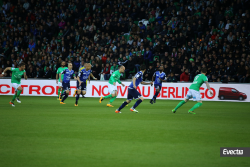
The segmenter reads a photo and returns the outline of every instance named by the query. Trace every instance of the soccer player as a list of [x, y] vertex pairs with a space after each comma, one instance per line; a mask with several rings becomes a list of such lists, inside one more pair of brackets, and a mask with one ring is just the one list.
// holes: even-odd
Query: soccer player
[[2, 73], [2, 75], [5, 75], [5, 72], [9, 70], [13, 72], [12, 73], [11, 80], [12, 86], [15, 90], [15, 93], [12, 99], [12, 100], [8, 103], [12, 105], [12, 107], [15, 107], [14, 102], [15, 98], [18, 103], [22, 103], [21, 102], [19, 98], [20, 95], [22, 91], [21, 82], [21, 78], [24, 74], [24, 77], [27, 81], [27, 77], [25, 69], [25, 64], [23, 63], [22, 62], [19, 66], [19, 68], [7, 67]]
[[[86, 93], [86, 88], [87, 84], [86, 80], [89, 79], [90, 82], [91, 66], [91, 64], [87, 63], [85, 67], [85, 68], [82, 69], [79, 73], [77, 79], [77, 92], [75, 106], [78, 106], [78, 102], [80, 94], [82, 94], [84, 96]], [[96, 80], [96, 78], [94, 77], [92, 78]]]
[[110, 77], [108, 86], [109, 92], [110, 94], [106, 96], [100, 98], [99, 103], [101, 103], [104, 99], [111, 98], [108, 104], [107, 103], [107, 107], [115, 107], [110, 104], [116, 99], [117, 95], [117, 89], [116, 82], [117, 82], [123, 86], [123, 87], [126, 86], [122, 83], [121, 83], [120, 79], [121, 73], [124, 73], [125, 69], [125, 67], [124, 66], [120, 66], [118, 70], [112, 73], [111, 77]]
[[130, 111], [133, 112], [138, 113], [138, 112], [135, 108], [144, 100], [140, 93], [136, 90], [138, 86], [140, 83], [146, 85], [152, 84], [151, 85], [152, 87], [153, 83], [154, 82], [147, 83], [143, 81], [143, 75], [146, 70], [146, 66], [145, 65], [141, 65], [140, 70], [142, 71], [140, 71], [136, 74], [128, 88], [128, 92], [127, 99], [115, 112], [117, 113], [121, 113], [121, 109], [125, 107], [128, 104], [134, 99], [138, 99], [132, 108], [130, 108]]
[[[60, 93], [62, 95], [64, 91], [62, 88], [62, 81], [61, 81], [59, 76], [59, 83], [58, 81], [58, 77], [61, 72], [68, 68], [69, 67], [65, 67], [65, 63], [66, 65], [65, 61], [62, 61], [61, 65], [62, 66], [58, 68], [56, 76], [56, 82], [58, 85], [59, 86], [58, 91], [58, 95], [57, 99], [60, 100], [61, 100], [60, 97]], [[62, 78], [64, 78], [64, 74], [62, 74]]]
[[[79, 69], [79, 71], [82, 71], [85, 67], [87, 64], [90, 64], [91, 67], [91, 64], [90, 63], [84, 63], [84, 66]], [[98, 79], [94, 77], [92, 73], [90, 73], [90, 75], [93, 79], [97, 80]], [[73, 97], [75, 97], [77, 93], [77, 88], [74, 92]], [[90, 84], [90, 79], [89, 77], [86, 81], [86, 88], [87, 86], [87, 81], [88, 79]], [[84, 95], [87, 93], [83, 94], [81, 94], [84, 99], [86, 97]], [[78, 87], [77, 85], [76, 87]]]
[[154, 82], [154, 86], [156, 90], [155, 94], [151, 100], [150, 101], [151, 105], [152, 104], [156, 102], [156, 99], [158, 95], [160, 92], [162, 86], [162, 82], [165, 81], [166, 75], [164, 71], [163, 73], [163, 66], [160, 66], [159, 69], [159, 71], [156, 71], [152, 77], [152, 82]]
[[[73, 75], [75, 80], [76, 78], [74, 72], [74, 70], [72, 70], [72, 63], [68, 63], [68, 69], [66, 69], [59, 74], [59, 76], [62, 82], [62, 87], [64, 91], [64, 93], [60, 96], [64, 96], [62, 100], [61, 99], [60, 104], [65, 104], [64, 102], [68, 96], [70, 89], [70, 80]], [[64, 74], [64, 76], [62, 79], [62, 74]]]
[[199, 91], [199, 90], [203, 83], [205, 83], [207, 87], [207, 90], [208, 88], [211, 95], [213, 94], [211, 90], [210, 91], [210, 86], [208, 82], [208, 80], [206, 76], [207, 70], [206, 68], [202, 68], [201, 70], [201, 74], [196, 75], [193, 82], [189, 88], [189, 90], [184, 100], [179, 103], [172, 111], [174, 113], [176, 112], [178, 108], [179, 108], [184, 104], [191, 98], [193, 98], [193, 101], [197, 101], [199, 103], [196, 103], [189, 111], [188, 109], [188, 113], [193, 114], [197, 114], [193, 112], [195, 111], [194, 110], [198, 108], [202, 105], [201, 95]]

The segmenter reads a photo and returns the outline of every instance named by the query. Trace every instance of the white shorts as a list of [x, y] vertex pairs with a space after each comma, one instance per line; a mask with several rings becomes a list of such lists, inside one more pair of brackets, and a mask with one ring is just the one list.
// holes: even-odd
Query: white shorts
[[108, 85], [108, 89], [110, 94], [114, 94], [114, 91], [117, 91], [117, 86], [114, 85], [109, 83]]
[[21, 86], [21, 84], [13, 83], [12, 82], [12, 86], [15, 90], [16, 92], [17, 90], [17, 88]]
[[62, 83], [58, 81], [58, 86], [61, 87], [62, 87]]
[[194, 98], [193, 99], [193, 101], [201, 101], [202, 97], [201, 99], [201, 95], [200, 92], [192, 89], [189, 89], [189, 90], [185, 98], [188, 99]]

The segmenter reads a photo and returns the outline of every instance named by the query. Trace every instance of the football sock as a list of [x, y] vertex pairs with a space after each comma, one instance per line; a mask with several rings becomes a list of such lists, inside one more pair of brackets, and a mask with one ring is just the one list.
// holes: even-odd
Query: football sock
[[17, 95], [17, 97], [19, 97], [22, 91], [18, 90]]
[[65, 100], [67, 100], [65, 99], [69, 96], [66, 94], [65, 94], [61, 102], [63, 102]]
[[108, 95], [103, 97], [104, 99], [108, 98], [112, 98], [112, 94], [110, 94]]
[[79, 96], [81, 95], [77, 94], [76, 96], [76, 100], [75, 104], [78, 104]]
[[64, 92], [64, 91], [63, 89], [61, 92], [61, 96]]
[[111, 103], [115, 100], [117, 96], [115, 96], [110, 99], [110, 103]]
[[58, 98], [60, 95], [60, 88], [58, 88]]
[[67, 93], [62, 91], [60, 97], [60, 99], [62, 99], [62, 95], [63, 96]]
[[11, 101], [12, 102], [14, 102], [16, 98], [16, 94], [15, 93]]
[[153, 98], [157, 98], [157, 97], [159, 93], [159, 92], [156, 91], [154, 96], [153, 97]]
[[125, 100], [122, 105], [118, 108], [118, 112], [119, 111], [123, 108], [128, 104]]
[[132, 108], [133, 109], [135, 109], [142, 101], [140, 98], [139, 101], [138, 99]]
[[182, 106], [182, 105], [186, 103], [184, 100], [180, 102], [175, 108], [175, 110], [176, 110]]
[[195, 104], [190, 110], [191, 111], [193, 111], [198, 108], [203, 104], [199, 102]]

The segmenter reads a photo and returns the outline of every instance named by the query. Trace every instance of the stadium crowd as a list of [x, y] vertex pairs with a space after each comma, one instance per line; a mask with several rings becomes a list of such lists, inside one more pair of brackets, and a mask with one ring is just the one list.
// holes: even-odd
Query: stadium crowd
[[[186, 0], [116, 0], [110, 1], [104, 0], [9, 0], [3, 2], [1, 10], [0, 25], [0, 72], [8, 66], [17, 67], [22, 62], [26, 62], [26, 70], [28, 78], [55, 78], [57, 69], [62, 61], [71, 62], [76, 73], [86, 63], [90, 63], [92, 67], [92, 74], [99, 79], [102, 75], [106, 81], [112, 72], [118, 69], [118, 65], [124, 65], [126, 69], [123, 79], [130, 78], [139, 70], [140, 65], [145, 64], [147, 69], [144, 75], [144, 80], [151, 80], [153, 74], [159, 66], [164, 66], [164, 72], [168, 75], [167, 82], [188, 81], [193, 81], [195, 75], [199, 73], [202, 67], [207, 67], [208, 71], [207, 76], [210, 82], [233, 82], [250, 83], [250, 24], [249, 12], [250, 0]], [[10, 77], [11, 71], [5, 76]]]

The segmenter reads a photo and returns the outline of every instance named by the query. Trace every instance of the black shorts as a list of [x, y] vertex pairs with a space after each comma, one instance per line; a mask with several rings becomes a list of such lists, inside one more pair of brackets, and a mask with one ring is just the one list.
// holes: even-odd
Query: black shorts
[[128, 100], [130, 100], [137, 99], [141, 97], [141, 94], [134, 88], [130, 88], [129, 86], [128, 91], [127, 101]]
[[78, 80], [77, 82], [77, 90], [86, 91], [86, 81], [83, 81], [80, 86]]
[[62, 82], [62, 86], [63, 90], [70, 90], [70, 82], [66, 83], [67, 82]]
[[161, 87], [163, 86], [159, 85], [154, 85], [155, 89], [159, 89], [159, 91], [161, 91]]

